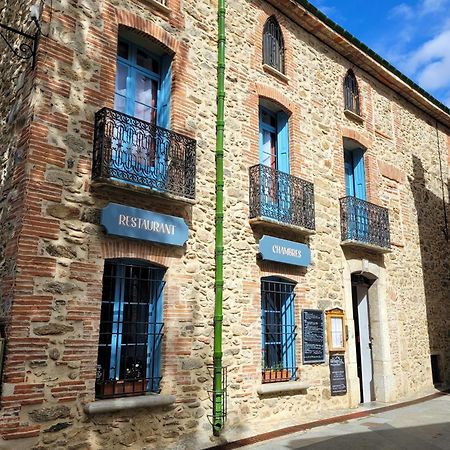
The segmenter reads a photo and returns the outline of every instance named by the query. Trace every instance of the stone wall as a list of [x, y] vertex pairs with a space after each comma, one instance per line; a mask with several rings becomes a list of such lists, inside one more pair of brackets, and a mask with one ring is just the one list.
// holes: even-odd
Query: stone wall
[[[41, 39], [33, 100], [23, 101], [28, 150], [21, 164], [10, 153], [5, 160], [17, 173], [5, 176], [3, 201], [11, 206], [17, 225], [3, 228], [19, 236], [16, 269], [12, 316], [2, 391], [2, 448], [124, 448], [206, 448], [211, 442], [209, 393], [214, 292], [214, 181], [216, 45], [216, 9], [209, 2], [169, 0], [170, 14], [152, 1], [86, 1], [78, 5], [54, 0], [52, 12], [47, 5], [43, 15], [45, 34]], [[449, 146], [449, 130], [440, 124], [437, 134], [434, 120], [364, 71], [353, 66], [362, 93], [362, 122], [347, 117], [343, 111], [342, 81], [351, 64], [263, 1], [230, 0], [228, 4], [227, 78], [226, 83], [224, 362], [228, 369], [229, 414], [224, 435], [227, 440], [317, 418], [322, 413], [359, 404], [355, 394], [331, 398], [328, 365], [302, 365], [300, 309], [341, 307], [346, 310], [350, 332], [347, 356], [350, 382], [356, 378], [351, 346], [354, 333], [344, 279], [350, 260], [368, 260], [385, 279], [386, 333], [389, 337], [391, 400], [398, 400], [431, 388], [430, 351], [440, 353], [444, 371], [448, 374], [449, 290], [447, 244], [439, 228], [443, 225], [437, 143], [439, 137], [444, 175], [448, 192], [448, 167], [444, 159]], [[196, 203], [182, 205], [135, 191], [120, 190], [93, 185], [91, 178], [92, 141], [95, 111], [113, 106], [117, 36], [122, 29], [136, 29], [174, 55], [170, 128], [197, 140]], [[162, 362], [162, 393], [176, 396], [176, 404], [155, 410], [138, 410], [94, 416], [86, 415], [82, 406], [93, 401], [104, 259], [118, 257], [138, 258], [166, 266], [164, 301], [165, 334]], [[258, 106], [261, 97], [273, 101], [290, 113], [291, 173], [315, 184], [316, 234], [307, 239], [291, 231], [251, 227], [248, 220], [248, 167], [258, 163]], [[297, 359], [300, 380], [311, 386], [301, 394], [260, 397], [255, 393], [261, 378], [260, 277], [278, 275], [296, 281]], [[393, 251], [383, 256], [367, 250], [345, 250], [341, 247], [339, 198], [345, 195], [343, 147], [344, 136], [365, 145], [369, 201], [389, 208]], [[186, 247], [179, 249], [106, 236], [99, 224], [99, 212], [109, 201], [183, 217], [191, 229]], [[257, 261], [258, 240], [263, 233], [308, 243], [313, 254], [313, 266], [303, 269]], [[266, 19], [273, 14], [279, 19], [285, 39], [287, 79], [262, 69], [261, 32]], [[14, 208], [14, 184], [23, 179], [27, 186], [23, 213]], [[8, 149], [18, 152], [17, 130], [9, 126]], [[15, 100], [9, 99], [2, 112]], [[2, 241], [13, 242], [9, 234]]]

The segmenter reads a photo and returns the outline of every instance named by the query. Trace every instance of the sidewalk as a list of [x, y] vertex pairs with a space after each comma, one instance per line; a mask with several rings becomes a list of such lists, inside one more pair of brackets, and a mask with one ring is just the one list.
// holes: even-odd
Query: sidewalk
[[293, 450], [305, 448], [315, 450], [352, 450], [403, 450], [433, 450], [437, 449], [450, 450], [450, 395], [439, 392], [428, 396], [397, 404], [392, 404], [387, 406], [373, 405], [364, 406], [346, 414], [286, 428], [215, 447], [211, 447], [210, 450], [230, 450], [234, 449], [251, 450]]

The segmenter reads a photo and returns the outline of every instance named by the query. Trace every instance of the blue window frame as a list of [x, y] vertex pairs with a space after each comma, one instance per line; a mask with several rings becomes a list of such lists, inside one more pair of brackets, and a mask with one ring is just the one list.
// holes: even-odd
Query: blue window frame
[[115, 99], [115, 109], [118, 111], [164, 128], [168, 128], [170, 119], [171, 62], [173, 57], [169, 55], [158, 56], [126, 40], [120, 38], [118, 42]]
[[261, 279], [261, 310], [262, 332], [262, 366], [263, 382], [284, 381], [288, 381], [296, 378], [297, 369], [296, 365], [295, 342], [296, 336], [295, 313], [294, 303], [295, 295], [294, 291], [295, 283], [280, 277], [267, 277]]
[[104, 270], [100, 330], [97, 368], [96, 391], [98, 397], [110, 397], [141, 394], [147, 392], [158, 392], [161, 378], [160, 373], [161, 344], [163, 327], [162, 318], [162, 302], [164, 269], [138, 260], [106, 260]]
[[259, 151], [260, 157], [260, 163], [273, 169], [288, 173], [290, 169], [289, 164], [289, 141], [288, 118], [287, 114], [283, 111], [275, 112], [265, 107], [260, 106], [259, 115], [260, 131], [259, 129], [260, 139]]
[[364, 150], [361, 148], [355, 148], [351, 150], [344, 148], [344, 155], [345, 176], [346, 190], [346, 196], [355, 197], [365, 202], [353, 202], [351, 207], [348, 208], [348, 224], [347, 222], [349, 240], [356, 237], [360, 240], [366, 240], [369, 232], [369, 219], [365, 201], [366, 199], [366, 190], [364, 160]]

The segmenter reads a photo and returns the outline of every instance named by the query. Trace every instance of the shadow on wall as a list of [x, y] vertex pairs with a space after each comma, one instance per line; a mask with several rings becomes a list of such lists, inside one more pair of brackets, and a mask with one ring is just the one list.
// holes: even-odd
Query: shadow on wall
[[449, 343], [450, 335], [450, 242], [446, 238], [445, 209], [449, 218], [449, 203], [443, 203], [443, 199], [427, 189], [425, 179], [425, 172], [422, 162], [418, 157], [413, 155], [413, 178], [409, 179], [417, 213], [417, 220], [419, 232], [421, 259], [422, 263], [427, 314], [433, 382], [437, 388], [450, 385], [450, 347]]

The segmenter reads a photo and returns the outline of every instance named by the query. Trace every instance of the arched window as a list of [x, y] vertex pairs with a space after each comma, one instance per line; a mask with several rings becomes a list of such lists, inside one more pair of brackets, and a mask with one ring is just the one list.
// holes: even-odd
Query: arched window
[[263, 32], [263, 64], [267, 64], [282, 73], [285, 74], [284, 59], [284, 41], [281, 29], [276, 19], [272, 15], [266, 22]]
[[164, 284], [163, 277], [166, 269], [140, 260], [128, 259], [107, 259], [104, 268], [96, 383], [96, 395], [101, 398], [158, 392], [161, 378], [160, 371], [161, 344], [163, 327], [162, 318], [162, 301]]
[[345, 109], [350, 111], [356, 114], [360, 115], [360, 110], [359, 91], [357, 81], [355, 76], [351, 68], [347, 73], [344, 80], [344, 93]]
[[262, 381], [266, 382], [287, 381], [296, 379], [297, 368], [296, 365], [295, 342], [296, 332], [294, 303], [295, 295], [294, 291], [295, 283], [287, 279], [279, 277], [266, 277], [261, 279], [261, 308], [262, 330]]

